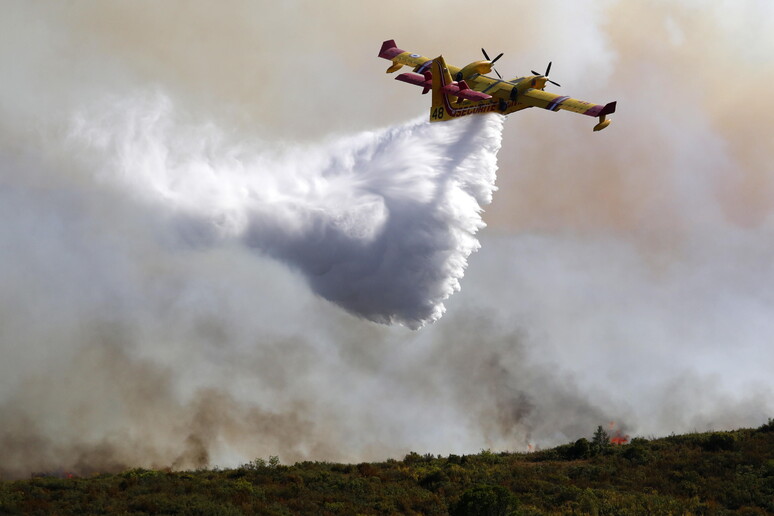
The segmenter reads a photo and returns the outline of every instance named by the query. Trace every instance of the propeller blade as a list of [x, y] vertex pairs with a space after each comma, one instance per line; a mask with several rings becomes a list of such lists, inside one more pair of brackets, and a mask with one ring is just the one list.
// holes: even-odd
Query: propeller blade
[[489, 55], [487, 53], [484, 48], [480, 48], [486, 60], [489, 61], [492, 66], [492, 70], [496, 73], [498, 77], [502, 80], [501, 74], [494, 68], [493, 64], [505, 54], [501, 53], [494, 58], [495, 59], [490, 59]]
[[555, 85], [560, 87], [560, 84], [556, 83], [555, 81], [551, 80], [548, 78], [552, 64], [552, 62], [549, 62], [545, 74], [541, 74], [533, 70], [532, 71], [533, 74], [539, 76], [545, 77], [547, 81]]

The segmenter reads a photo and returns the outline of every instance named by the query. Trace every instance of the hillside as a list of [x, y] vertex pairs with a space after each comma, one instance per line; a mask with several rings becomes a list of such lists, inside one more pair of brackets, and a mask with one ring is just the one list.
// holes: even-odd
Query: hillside
[[238, 469], [176, 472], [135, 469], [119, 473], [67, 478], [42, 474], [26, 480], [0, 482], [0, 514], [333, 514], [447, 514], [474, 515], [589, 514], [612, 515], [641, 514], [753, 515], [774, 514], [774, 419], [759, 428], [673, 436], [650, 440], [636, 438], [630, 444], [614, 445], [597, 433], [595, 438], [527, 454], [482, 452], [476, 455], [440, 457], [411, 453], [401, 460], [351, 465], [307, 461], [290, 466], [281, 465], [276, 457], [257, 460]]

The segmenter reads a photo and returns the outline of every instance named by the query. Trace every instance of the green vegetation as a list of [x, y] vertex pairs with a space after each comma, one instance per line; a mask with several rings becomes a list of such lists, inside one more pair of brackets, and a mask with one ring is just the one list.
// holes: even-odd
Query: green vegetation
[[190, 514], [195, 515], [382, 514], [523, 515], [554, 514], [639, 515], [757, 515], [774, 514], [774, 420], [759, 428], [725, 432], [700, 433], [650, 440], [635, 438], [629, 445], [611, 446], [603, 429], [598, 428], [591, 441], [584, 439], [551, 449], [525, 454], [481, 452], [477, 455], [440, 457], [410, 453], [401, 461], [347, 465], [322, 462], [303, 462], [290, 466], [280, 465], [278, 458], [258, 459], [237, 469], [177, 472], [134, 469], [120, 473], [70, 478], [39, 476], [26, 480], [0, 481], [0, 514]]

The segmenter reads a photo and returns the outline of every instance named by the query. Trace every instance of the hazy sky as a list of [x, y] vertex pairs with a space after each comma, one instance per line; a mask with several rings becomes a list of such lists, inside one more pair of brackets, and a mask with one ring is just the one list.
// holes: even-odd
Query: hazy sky
[[[272, 453], [284, 460], [379, 460], [413, 451], [449, 454], [555, 445], [579, 438], [613, 419], [630, 434], [643, 436], [761, 424], [774, 415], [774, 240], [774, 109], [766, 96], [774, 78], [774, 5], [767, 1], [598, 1], [491, 2], [481, 9], [450, 1], [380, 2], [5, 2], [0, 27], [0, 469], [7, 475], [62, 467], [84, 471], [131, 466], [232, 465]], [[504, 53], [497, 70], [511, 77], [552, 66], [553, 91], [598, 103], [619, 102], [610, 128], [593, 134], [593, 118], [531, 109], [504, 120], [494, 196], [482, 215], [487, 226], [443, 318], [419, 330], [376, 324], [350, 315], [329, 300], [336, 295], [308, 280], [305, 258], [325, 234], [298, 230], [328, 216], [339, 225], [382, 213], [366, 197], [353, 219], [344, 199], [303, 173], [309, 162], [347, 170], [354, 185], [369, 142], [411, 133], [417, 118], [428, 116], [429, 97], [383, 73], [389, 63], [376, 57], [382, 41], [394, 38], [401, 48], [462, 65], [480, 58], [480, 48]], [[296, 240], [271, 249], [217, 236], [245, 221], [224, 207], [248, 185], [255, 192], [268, 191], [317, 201], [273, 218], [251, 210], [253, 237], [266, 219]], [[429, 157], [479, 155], [469, 146], [434, 148], [410, 161], [434, 169]], [[381, 170], [407, 159], [404, 146], [376, 146]], [[400, 222], [435, 242], [443, 228], [420, 217]], [[436, 206], [448, 221], [451, 193]], [[475, 247], [466, 234], [451, 243]], [[399, 200], [404, 190], [391, 183], [388, 188]]]

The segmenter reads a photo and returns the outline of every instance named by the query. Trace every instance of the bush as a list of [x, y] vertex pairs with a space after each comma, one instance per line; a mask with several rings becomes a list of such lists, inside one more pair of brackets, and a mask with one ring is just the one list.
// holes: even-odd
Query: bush
[[732, 451], [735, 447], [736, 441], [733, 435], [726, 433], [717, 432], [712, 434], [700, 443], [701, 448], [705, 451], [711, 452], [724, 451]]
[[451, 512], [455, 516], [507, 516], [515, 513], [518, 503], [516, 497], [507, 489], [501, 486], [496, 486], [480, 484], [465, 491]]
[[767, 423], [758, 428], [757, 431], [763, 433], [774, 432], [774, 419], [770, 418], [769, 418]]
[[448, 475], [442, 470], [435, 468], [420, 478], [418, 482], [420, 486], [433, 492], [449, 481]]
[[650, 459], [650, 453], [646, 446], [638, 442], [634, 442], [625, 448], [622, 454], [622, 457], [634, 464], [642, 465], [647, 463]]
[[570, 460], [585, 459], [591, 457], [591, 444], [588, 440], [584, 438], [579, 438], [566, 452], [566, 457]]

